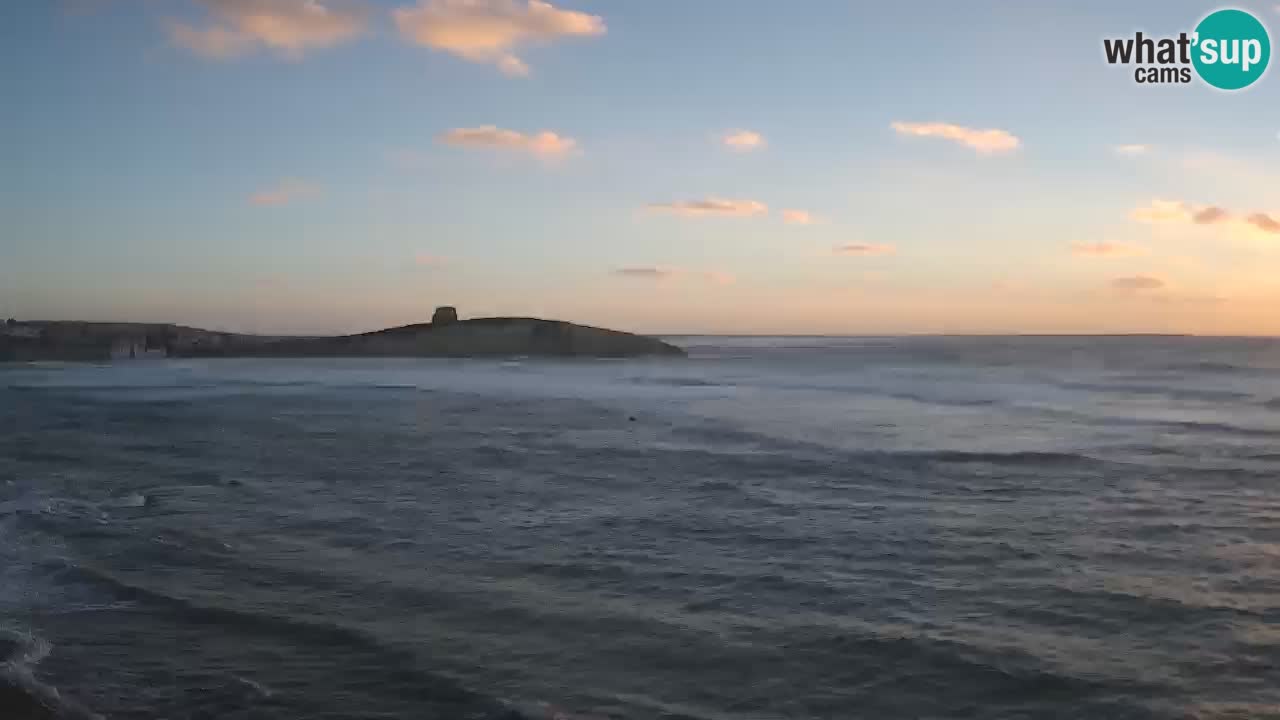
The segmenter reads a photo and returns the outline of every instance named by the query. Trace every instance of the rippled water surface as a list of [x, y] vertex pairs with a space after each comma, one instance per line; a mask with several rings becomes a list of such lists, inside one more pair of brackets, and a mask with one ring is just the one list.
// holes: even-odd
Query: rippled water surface
[[1280, 342], [1178, 338], [680, 338], [689, 360], [571, 362], [274, 360], [16, 366], [0, 369], [0, 707], [20, 717], [193, 718], [774, 718], [1280, 718]]

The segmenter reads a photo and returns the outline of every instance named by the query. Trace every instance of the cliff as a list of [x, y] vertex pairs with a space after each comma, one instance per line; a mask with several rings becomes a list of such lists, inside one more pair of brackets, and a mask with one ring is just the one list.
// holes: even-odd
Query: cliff
[[279, 337], [216, 332], [181, 326], [127, 323], [34, 322], [11, 325], [7, 333], [0, 332], [0, 360], [77, 360], [94, 361], [156, 357], [481, 357], [512, 356], [593, 357], [683, 356], [681, 349], [654, 338], [565, 322], [528, 318], [490, 318], [459, 320], [445, 312], [435, 321], [360, 334], [329, 337]]

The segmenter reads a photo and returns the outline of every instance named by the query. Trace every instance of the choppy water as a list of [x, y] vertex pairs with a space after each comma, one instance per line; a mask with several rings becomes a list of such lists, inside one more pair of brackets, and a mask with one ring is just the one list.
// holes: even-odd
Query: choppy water
[[504, 718], [552, 716], [630, 718], [1280, 718], [1280, 342], [1175, 338], [1045, 339], [682, 339], [690, 360], [573, 362], [237, 360], [98, 366], [20, 366], [0, 370], [0, 686], [0, 706], [18, 717], [139, 718]]

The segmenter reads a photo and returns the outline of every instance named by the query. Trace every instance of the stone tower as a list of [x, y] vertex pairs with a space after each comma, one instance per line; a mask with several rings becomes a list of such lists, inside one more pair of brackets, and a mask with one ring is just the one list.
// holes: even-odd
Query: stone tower
[[436, 308], [431, 321], [433, 325], [443, 325], [453, 323], [458, 321], [458, 316], [456, 308], [451, 306], [441, 306]]

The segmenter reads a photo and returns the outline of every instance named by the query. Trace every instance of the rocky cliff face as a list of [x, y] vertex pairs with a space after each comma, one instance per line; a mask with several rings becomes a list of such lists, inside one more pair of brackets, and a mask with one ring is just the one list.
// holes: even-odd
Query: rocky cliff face
[[114, 358], [156, 357], [165, 355], [168, 341], [175, 326], [132, 323], [95, 323], [71, 321], [8, 323], [0, 335], [0, 360], [23, 361], [57, 360], [64, 361], [104, 361]]

